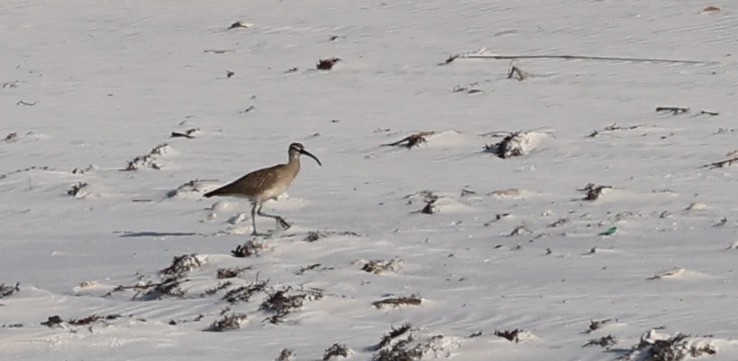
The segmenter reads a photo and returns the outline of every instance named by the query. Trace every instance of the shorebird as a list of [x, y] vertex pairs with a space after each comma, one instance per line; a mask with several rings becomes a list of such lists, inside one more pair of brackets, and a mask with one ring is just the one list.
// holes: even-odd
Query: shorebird
[[286, 191], [297, 175], [300, 169], [300, 155], [306, 155], [312, 158], [322, 167], [320, 160], [305, 149], [301, 143], [291, 143], [288, 149], [288, 163], [261, 169], [251, 172], [236, 180], [219, 188], [204, 194], [205, 197], [220, 196], [227, 196], [245, 198], [249, 199], [252, 204], [251, 214], [253, 230], [252, 235], [257, 235], [255, 216], [257, 215], [275, 219], [284, 230], [291, 226], [281, 216], [262, 213], [263, 203], [276, 198]]

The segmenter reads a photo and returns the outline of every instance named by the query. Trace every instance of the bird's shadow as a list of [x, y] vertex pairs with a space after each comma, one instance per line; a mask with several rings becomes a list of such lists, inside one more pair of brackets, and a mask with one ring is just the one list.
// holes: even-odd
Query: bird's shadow
[[115, 233], [119, 233], [119, 237], [125, 238], [142, 237], [173, 237], [190, 236], [194, 236], [203, 235], [198, 233], [192, 232], [170, 232], [148, 231], [124, 231]]

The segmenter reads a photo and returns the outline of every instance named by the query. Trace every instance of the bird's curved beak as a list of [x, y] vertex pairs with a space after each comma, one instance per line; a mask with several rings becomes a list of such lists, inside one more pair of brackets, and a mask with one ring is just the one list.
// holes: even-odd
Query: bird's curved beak
[[322, 164], [318, 158], [306, 150], [302, 149], [301, 151], [300, 149], [300, 153], [308, 156], [314, 159], [319, 165], [320, 166], [322, 166]]

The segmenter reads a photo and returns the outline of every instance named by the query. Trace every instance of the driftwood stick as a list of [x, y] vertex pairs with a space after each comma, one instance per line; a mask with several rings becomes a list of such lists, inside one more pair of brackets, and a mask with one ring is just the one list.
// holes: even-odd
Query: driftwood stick
[[640, 62], [669, 63], [698, 64], [719, 64], [719, 61], [709, 61], [693, 60], [677, 59], [655, 58], [641, 58], [619, 57], [597, 56], [574, 55], [556, 54], [546, 55], [548, 54], [530, 55], [495, 55], [473, 54], [468, 54], [464, 55], [459, 55], [455, 57], [449, 57], [450, 61], [447, 60], [446, 64], [458, 58], [475, 59], [510, 60], [519, 59], [561, 59], [572, 60], [576, 59], [583, 60], [621, 61]]
[[707, 164], [701, 167], [703, 168], [707, 168], [709, 167], [710, 169], [719, 168], [732, 165], [733, 163], [738, 162], [738, 157], [734, 157], [732, 158], [720, 161]]

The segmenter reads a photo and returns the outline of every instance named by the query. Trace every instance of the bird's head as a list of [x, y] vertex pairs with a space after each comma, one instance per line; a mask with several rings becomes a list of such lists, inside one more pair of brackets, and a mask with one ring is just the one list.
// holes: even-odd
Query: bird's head
[[312, 158], [321, 166], [322, 166], [322, 164], [318, 158], [306, 150], [305, 150], [304, 146], [300, 143], [292, 143], [289, 147], [289, 151], [290, 158], [295, 157], [301, 155], [301, 154], [306, 155]]

